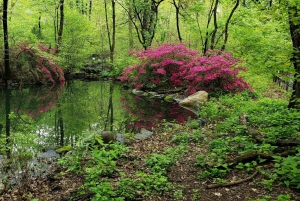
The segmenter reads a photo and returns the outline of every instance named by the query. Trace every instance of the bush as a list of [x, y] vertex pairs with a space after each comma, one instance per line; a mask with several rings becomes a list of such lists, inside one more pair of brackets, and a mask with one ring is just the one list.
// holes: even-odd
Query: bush
[[14, 48], [13, 46], [12, 57], [16, 59], [13, 59], [11, 64], [12, 76], [21, 82], [24, 81], [46, 83], [50, 82], [53, 83], [62, 83], [65, 81], [63, 69], [57, 64], [55, 53], [56, 50], [53, 47], [52, 49], [43, 44], [31, 44], [27, 42], [22, 43], [18, 43]]
[[127, 81], [138, 89], [140, 88], [145, 89], [162, 88], [166, 89], [177, 87], [185, 89], [188, 94], [191, 94], [199, 90], [214, 91], [224, 90], [230, 92], [239, 92], [245, 89], [253, 90], [241, 77], [238, 76], [240, 70], [246, 71], [243, 67], [239, 67], [238, 60], [235, 60], [230, 54], [220, 51], [209, 51], [207, 55], [203, 56], [198, 56], [198, 52], [188, 48], [181, 44], [165, 43], [156, 48], [152, 47], [146, 50], [139, 52], [132, 52], [140, 62], [139, 63], [124, 69], [120, 78], [121, 81]]

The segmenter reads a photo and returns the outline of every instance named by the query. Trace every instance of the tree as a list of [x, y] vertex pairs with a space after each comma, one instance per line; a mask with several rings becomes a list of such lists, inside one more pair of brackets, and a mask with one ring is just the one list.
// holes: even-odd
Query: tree
[[133, 24], [135, 28], [138, 38], [139, 42], [140, 42], [144, 49], [146, 49], [150, 46], [151, 46], [153, 40], [156, 32], [156, 27], [158, 20], [158, 9], [159, 5], [165, 0], [132, 0], [128, 1], [127, 2], [127, 7], [119, 2], [118, 2], [124, 9], [128, 14], [130, 20]]
[[179, 1], [177, 3], [176, 0], [173, 0], [172, 3], [174, 5], [176, 12], [176, 27], [179, 41], [182, 42], [182, 38], [180, 30], [180, 22], [179, 17], [180, 13], [180, 9], [183, 7], [182, 4], [181, 0], [177, 0]]
[[[61, 46], [63, 33], [64, 21], [64, 0], [60, 0], [59, 7], [58, 5], [60, 12], [60, 19], [58, 31], [57, 36], [57, 42], [56, 46], [57, 52], [60, 46]], [[58, 22], [57, 25], [58, 27]]]
[[[210, 49], [220, 49], [225, 50], [229, 35], [229, 26], [233, 16], [237, 9], [240, 3], [240, 0], [235, 0], [234, 2], [230, 1], [228, 3], [229, 7], [224, 5], [226, 2], [218, 0], [211, 0], [206, 2], [196, 2], [188, 9], [194, 14], [197, 25], [200, 38], [202, 53], [204, 54]], [[203, 13], [207, 13], [206, 16], [202, 16]], [[228, 16], [225, 15], [228, 13]], [[206, 25], [201, 25], [204, 24]]]
[[104, 0], [105, 14], [106, 25], [108, 37], [108, 41], [110, 50], [110, 60], [112, 64], [114, 61], [114, 51], [115, 47], [116, 29], [116, 19], [115, 4], [115, 0], [111, 0], [112, 18], [112, 31], [111, 33], [111, 29], [109, 25], [108, 14], [107, 4], [107, 0]]
[[293, 64], [295, 71], [293, 86], [293, 90], [292, 95], [290, 99], [288, 107], [291, 108], [295, 108], [300, 109], [300, 19], [300, 8], [299, 1], [297, 4], [296, 0], [294, 1], [290, 1], [288, 8], [288, 13], [290, 29], [290, 33], [292, 41], [294, 51], [292, 56], [291, 61]]
[[11, 74], [10, 63], [9, 50], [8, 33], [8, 27], [7, 22], [8, 18], [7, 16], [8, 4], [8, 0], [3, 0], [3, 14], [2, 18], [3, 26], [4, 44], [4, 64], [5, 68], [4, 79], [6, 83], [7, 86], [8, 84], [12, 78]]

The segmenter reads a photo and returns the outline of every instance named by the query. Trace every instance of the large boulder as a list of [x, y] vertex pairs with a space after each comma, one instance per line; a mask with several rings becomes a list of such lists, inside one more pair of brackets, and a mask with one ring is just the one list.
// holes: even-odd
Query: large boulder
[[203, 103], [207, 101], [208, 99], [208, 93], [205, 91], [199, 91], [191, 95], [179, 102], [179, 105], [185, 106], [192, 107], [197, 103]]

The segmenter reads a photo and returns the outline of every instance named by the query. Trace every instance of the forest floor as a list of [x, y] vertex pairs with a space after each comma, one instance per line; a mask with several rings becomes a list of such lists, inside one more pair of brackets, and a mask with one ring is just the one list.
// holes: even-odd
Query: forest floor
[[[141, 195], [141, 197], [134, 199], [127, 199], [130, 200], [156, 201], [172, 201], [176, 200], [189, 201], [197, 200], [202, 201], [241, 201], [296, 200], [300, 200], [300, 192], [275, 182], [270, 186], [263, 185], [262, 182], [267, 176], [261, 172], [273, 170], [275, 164], [271, 161], [261, 164], [258, 172], [254, 175], [255, 170], [249, 171], [245, 171], [237, 169], [233, 169], [222, 178], [229, 182], [238, 181], [253, 176], [251, 179], [238, 184], [208, 189], [208, 185], [216, 183], [216, 181], [208, 179], [199, 180], [199, 172], [204, 171], [203, 167], [197, 166], [197, 156], [202, 155], [207, 155], [209, 152], [208, 141], [214, 138], [214, 130], [215, 124], [207, 123], [202, 129], [202, 134], [210, 133], [205, 141], [195, 142], [190, 142], [186, 144], [187, 153], [168, 169], [168, 180], [175, 187], [170, 191], [165, 192], [159, 195], [155, 194], [148, 196]], [[19, 188], [5, 191], [0, 198], [1, 201], [5, 201], [14, 200], [18, 201], [23, 200], [55, 201], [74, 200], [90, 200], [90, 195], [77, 194], [79, 187], [84, 184], [85, 178], [72, 172], [66, 172], [67, 167], [55, 165], [47, 178], [42, 178], [31, 181], [32, 180], [23, 181]], [[144, 140], [135, 142], [129, 146], [131, 150], [129, 154], [129, 160], [118, 161], [117, 164], [118, 169], [127, 175], [136, 174], [137, 169], [145, 171], [148, 169], [143, 160], [147, 155], [155, 153], [162, 153], [165, 148], [177, 146], [177, 144], [171, 141], [174, 135], [181, 131], [172, 130], [172, 132], [168, 132], [163, 129], [157, 129], [154, 135]], [[52, 176], [63, 171], [65, 174], [57, 179]], [[280, 196], [288, 194], [291, 199], [280, 198]], [[118, 178], [110, 178], [114, 181]]]

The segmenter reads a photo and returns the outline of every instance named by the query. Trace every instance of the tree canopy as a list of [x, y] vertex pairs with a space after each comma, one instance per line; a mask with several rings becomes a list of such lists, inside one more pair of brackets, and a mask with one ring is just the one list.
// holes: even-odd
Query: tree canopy
[[[123, 68], [132, 65], [134, 58], [130, 57], [129, 50], [146, 49], [152, 45], [179, 41], [205, 55], [209, 49], [224, 50], [237, 58], [242, 58], [245, 62], [245, 67], [248, 71], [257, 73], [268, 78], [275, 76], [294, 82], [293, 91], [290, 107], [298, 107], [298, 100], [300, 95], [298, 78], [299, 69], [299, 5], [296, 0], [275, 2], [267, 0], [261, 1], [243, 0], [205, 1], [183, 0], [110, 0], [93, 1], [89, 0], [57, 0], [53, 1], [20, 0], [16, 1], [3, 1], [3, 37], [5, 41], [3, 47], [3, 60], [7, 62], [1, 66], [1, 77], [8, 80], [25, 78], [34, 72], [39, 72], [30, 76], [36, 79], [43, 77], [39, 69], [38, 62], [31, 64], [29, 57], [19, 56], [24, 54], [24, 49], [20, 48], [26, 45], [27, 49], [34, 50], [33, 54], [38, 55], [58, 66], [65, 71], [81, 69], [94, 58], [99, 63], [108, 63], [112, 67], [107, 70], [111, 76], [119, 76]], [[51, 65], [46, 65], [47, 70], [51, 72]]]

